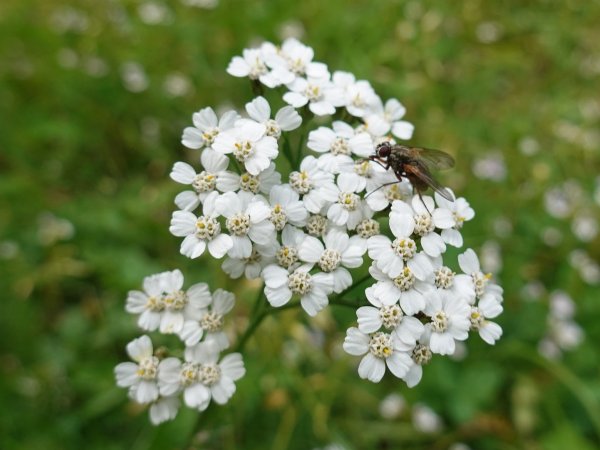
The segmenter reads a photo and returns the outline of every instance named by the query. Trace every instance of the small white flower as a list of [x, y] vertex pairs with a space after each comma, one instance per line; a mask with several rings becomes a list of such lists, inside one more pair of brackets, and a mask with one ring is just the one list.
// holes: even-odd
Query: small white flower
[[159, 328], [162, 333], [176, 333], [180, 331], [186, 317], [193, 316], [204, 304], [209, 297], [207, 285], [203, 283], [197, 284], [189, 288], [187, 292], [182, 290], [184, 280], [182, 273], [178, 270], [170, 272], [165, 272], [144, 278], [144, 292], [138, 291], [130, 291], [127, 299], [126, 310], [133, 314], [140, 314], [138, 324], [142, 329], [153, 331]]
[[492, 276], [490, 273], [484, 274], [481, 270], [478, 257], [472, 249], [467, 249], [464, 253], [459, 255], [458, 258], [459, 266], [464, 273], [470, 276], [475, 296], [467, 299], [471, 304], [475, 302], [475, 298], [480, 299], [484, 298], [486, 296], [490, 296], [499, 303], [502, 303], [503, 299], [503, 291], [501, 287], [495, 284], [490, 281]]
[[299, 127], [302, 121], [301, 117], [292, 106], [286, 106], [280, 109], [276, 114], [274, 119], [271, 119], [271, 109], [269, 104], [265, 98], [259, 96], [252, 101], [246, 104], [246, 110], [250, 118], [259, 123], [265, 125], [266, 129], [266, 135], [279, 139], [282, 131], [290, 131]]
[[153, 355], [153, 346], [149, 337], [145, 335], [130, 342], [127, 346], [127, 353], [134, 362], [126, 362], [118, 364], [115, 368], [115, 374], [118, 387], [129, 388], [132, 398], [137, 402], [143, 404], [149, 403], [158, 399], [159, 395], [157, 380], [159, 361], [157, 357]]
[[353, 116], [358, 117], [362, 117], [368, 114], [380, 101], [374, 90], [369, 82], [365, 80], [356, 81], [355, 76], [349, 72], [335, 71], [332, 77], [333, 84], [342, 89], [345, 101], [344, 104], [348, 112]]
[[295, 108], [299, 108], [308, 104], [310, 111], [317, 116], [330, 115], [335, 113], [336, 108], [344, 105], [344, 99], [342, 91], [331, 83], [328, 78], [316, 78], [310, 77], [306, 79], [298, 77], [291, 83], [287, 85], [290, 91], [283, 95], [283, 100]]
[[252, 242], [262, 245], [268, 245], [276, 240], [276, 232], [273, 224], [269, 221], [270, 211], [269, 207], [263, 202], [257, 199], [249, 193], [242, 192], [238, 193], [229, 192], [222, 195], [217, 201], [217, 211], [226, 218], [226, 226], [231, 235], [231, 239], [233, 244], [230, 248], [228, 254], [231, 258], [247, 258], [251, 256], [252, 250]]
[[182, 328], [179, 333], [180, 338], [184, 341], [186, 346], [194, 346], [204, 337], [205, 342], [213, 341], [219, 350], [223, 350], [229, 346], [229, 342], [227, 336], [223, 331], [224, 317], [233, 307], [235, 302], [235, 298], [233, 294], [218, 288], [211, 296], [208, 296], [209, 302], [204, 301], [199, 309], [185, 321]]
[[271, 48], [265, 55], [268, 67], [269, 65], [277, 75], [282, 84], [288, 84], [294, 81], [296, 77], [306, 75], [319, 78], [329, 78], [329, 73], [325, 64], [317, 62], [313, 62], [314, 52], [312, 48], [303, 44], [295, 38], [288, 38], [283, 43], [280, 49]]
[[302, 160], [299, 171], [291, 172], [289, 178], [290, 186], [298, 193], [302, 196], [302, 200], [305, 206], [308, 211], [315, 214], [320, 212], [328, 203], [333, 202], [337, 199], [338, 191], [333, 181], [334, 175], [330, 173], [323, 171], [319, 166], [318, 160], [312, 156], [307, 156]]
[[395, 334], [403, 343], [414, 346], [424, 330], [424, 327], [420, 320], [410, 315], [406, 315], [398, 304], [388, 305], [384, 305], [373, 290], [367, 289], [365, 293], [368, 300], [373, 306], [364, 306], [357, 309], [358, 326], [359, 330], [364, 333], [373, 333], [380, 330], [383, 327], [386, 332]]
[[[390, 170], [383, 173], [379, 172], [375, 172], [375, 176], [367, 181], [367, 194], [365, 197], [367, 203], [372, 210], [377, 211], [383, 211], [396, 200], [405, 201], [409, 201], [413, 195], [413, 188], [411, 183], [405, 179], [399, 181], [395, 174]], [[374, 166], [378, 170], [384, 170], [379, 166]]]
[[181, 141], [184, 146], [191, 149], [199, 149], [205, 147], [210, 147], [219, 133], [231, 129], [240, 116], [234, 111], [229, 111], [223, 114], [220, 121], [212, 108], [208, 107], [193, 114], [193, 119], [194, 127], [188, 127], [184, 129]]
[[347, 330], [347, 334], [343, 346], [344, 350], [348, 353], [355, 356], [360, 356], [365, 355], [362, 359], [359, 366], [358, 371], [360, 377], [376, 383], [382, 379], [385, 372], [386, 366], [394, 376], [400, 378], [404, 377], [413, 363], [408, 353], [411, 349], [410, 345], [405, 344], [393, 334], [378, 332], [371, 334], [364, 333], [357, 328], [352, 327]]
[[421, 336], [418, 343], [416, 344], [411, 353], [411, 357], [414, 363], [409, 370], [404, 378], [404, 380], [409, 388], [416, 386], [421, 381], [423, 372], [423, 366], [429, 363], [432, 357], [432, 353], [429, 347], [429, 338], [430, 334], [429, 330], [425, 330]]
[[454, 194], [449, 188], [446, 188], [451, 194], [454, 199], [453, 203], [443, 197], [436, 192], [434, 195], [437, 205], [452, 212], [455, 224], [452, 228], [443, 229], [441, 233], [441, 237], [446, 243], [455, 247], [462, 247], [463, 243], [463, 239], [459, 230], [461, 229], [465, 221], [470, 221], [475, 215], [474, 211], [463, 197], [455, 198]]
[[406, 216], [390, 214], [389, 226], [395, 238], [393, 241], [385, 235], [377, 235], [369, 238], [368, 242], [369, 256], [375, 263], [377, 267], [391, 278], [398, 277], [406, 265], [410, 270], [418, 279], [423, 280], [427, 278], [433, 270], [433, 268], [429, 259], [424, 252], [419, 251], [417, 244], [411, 237], [415, 228], [415, 222]]
[[333, 129], [325, 127], [321, 127], [309, 133], [307, 147], [316, 152], [324, 154], [319, 158], [319, 162], [326, 171], [338, 174], [343, 166], [351, 166], [355, 163], [351, 155], [354, 155], [365, 158], [372, 154], [374, 150], [373, 143], [369, 134], [365, 132], [355, 134], [354, 129], [346, 123], [341, 121], [336, 121], [332, 123]]
[[364, 119], [367, 130], [374, 136], [378, 137], [386, 135], [391, 131], [392, 134], [400, 139], [407, 140], [411, 138], [414, 130], [414, 125], [406, 121], [399, 120], [405, 115], [406, 111], [405, 107], [396, 99], [389, 99], [384, 106], [378, 96], [371, 113], [366, 115]]
[[208, 195], [216, 189], [226, 192], [235, 189], [235, 187], [225, 182], [227, 175], [226, 169], [229, 163], [229, 159], [225, 156], [207, 147], [202, 153], [201, 158], [201, 162], [204, 169], [198, 174], [192, 166], [184, 162], [176, 162], [173, 167], [170, 176], [173, 180], [179, 183], [192, 186], [193, 190], [181, 192], [175, 199], [175, 203], [181, 210], [188, 211], [193, 211]]
[[[435, 288], [429, 281], [430, 275], [426, 272], [421, 272], [415, 273], [406, 265], [397, 277], [392, 278], [385, 274], [373, 263], [369, 268], [369, 272], [378, 282], [366, 290], [372, 290], [374, 295], [385, 305], [392, 305], [399, 302], [404, 312], [409, 315], [413, 315], [424, 309], [426, 305], [426, 297]], [[427, 274], [424, 278], [420, 279], [417, 275]]]
[[424, 313], [432, 319], [426, 326], [431, 333], [429, 347], [433, 353], [444, 355], [452, 355], [455, 350], [455, 340], [462, 341], [467, 339], [470, 325], [469, 315], [471, 311], [469, 304], [461, 298], [454, 297], [446, 291], [441, 290], [428, 292], [427, 303]]
[[229, 235], [221, 233], [221, 226], [218, 220], [218, 213], [216, 209], [216, 202], [219, 197], [218, 192], [213, 192], [204, 199], [203, 208], [203, 215], [198, 217], [189, 211], [177, 211], [173, 213], [169, 230], [174, 236], [185, 237], [180, 247], [181, 254], [190, 258], [196, 258], [203, 254], [207, 247], [210, 254], [216, 258], [222, 258], [233, 246], [234, 241]]
[[443, 427], [442, 419], [440, 417], [436, 412], [426, 405], [417, 403], [412, 407], [412, 416], [413, 424], [416, 430], [422, 433], [435, 433], [440, 431]]
[[250, 256], [235, 258], [229, 256], [225, 258], [221, 268], [233, 279], [239, 278], [243, 275], [250, 280], [259, 278], [263, 268], [275, 261], [275, 255], [274, 242], [268, 244], [260, 245], [253, 242]]
[[243, 191], [255, 194], [261, 193], [268, 194], [273, 186], [281, 184], [281, 174], [275, 170], [275, 165], [272, 161], [268, 167], [257, 175], [253, 175], [247, 172], [245, 172], [240, 175], [230, 171], [226, 171], [220, 174], [218, 182], [223, 185], [221, 188], [218, 183], [217, 187], [221, 192], [238, 191]]
[[262, 275], [265, 282], [265, 294], [272, 307], [280, 307], [289, 302], [293, 295], [299, 296], [302, 308], [311, 316], [314, 316], [328, 304], [328, 296], [333, 290], [333, 280], [331, 274], [323, 273], [309, 274], [306, 267], [301, 267], [290, 273], [286, 269], [274, 264], [266, 267], [263, 271]]
[[437, 257], [447, 249], [444, 241], [439, 234], [435, 233], [435, 228], [442, 229], [446, 229], [454, 226], [454, 219], [450, 210], [441, 207], [435, 208], [434, 199], [428, 196], [421, 197], [414, 195], [410, 205], [400, 200], [394, 201], [392, 205], [392, 210], [390, 214], [390, 220], [408, 221], [413, 223], [413, 232], [420, 237], [421, 246], [426, 253], [433, 257]]
[[288, 225], [283, 229], [281, 237], [282, 244], [277, 247], [275, 254], [277, 264], [286, 269], [295, 269], [299, 264], [299, 248], [300, 246], [307, 236], [303, 231], [295, 227]]
[[299, 198], [299, 194], [288, 184], [274, 186], [271, 190], [269, 200], [271, 211], [269, 219], [273, 224], [277, 231], [281, 231], [288, 223], [298, 227], [304, 226], [308, 218], [308, 212], [305, 207], [303, 202]]
[[430, 259], [434, 269], [434, 280], [435, 286], [439, 289], [449, 290], [453, 296], [460, 297], [467, 299], [469, 303], [473, 303], [475, 296], [475, 291], [471, 275], [462, 274], [458, 274], [448, 267], [443, 265], [442, 256]]
[[368, 206], [365, 202], [358, 194], [360, 187], [356, 179], [345, 173], [338, 174], [336, 189], [337, 187], [337, 197], [335, 202], [331, 205], [327, 211], [327, 216], [336, 226], [344, 226], [353, 231], [359, 223], [365, 218], [370, 216], [370, 210]]
[[257, 175], [269, 167], [272, 159], [276, 158], [278, 154], [277, 140], [274, 137], [266, 135], [267, 128], [264, 124], [260, 124], [249, 119], [241, 119], [236, 122], [235, 127], [225, 132], [220, 133], [213, 144], [213, 148], [218, 152], [224, 154], [228, 154], [232, 153], [239, 162], [244, 164], [244, 166], [251, 175]]
[[298, 252], [300, 259], [313, 265], [317, 264], [323, 272], [331, 274], [333, 281], [333, 292], [339, 293], [352, 285], [352, 278], [350, 273], [346, 268], [353, 268], [360, 267], [363, 261], [362, 256], [365, 251], [364, 247], [357, 243], [353, 245], [354, 241], [345, 232], [335, 229], [330, 231], [324, 236], [323, 241], [325, 245], [318, 239], [308, 235], [299, 247]]
[[471, 324], [471, 329], [478, 331], [481, 338], [488, 344], [493, 345], [502, 335], [502, 328], [497, 324], [488, 320], [497, 317], [503, 310], [502, 305], [490, 296], [487, 296], [480, 300], [477, 306], [472, 306], [469, 317]]
[[269, 43], [264, 43], [262, 48], [248, 49], [244, 49], [242, 56], [237, 56], [233, 57], [227, 68], [227, 73], [236, 77], [247, 77], [251, 80], [257, 80], [269, 87], [275, 87], [278, 83], [276, 78], [271, 74], [269, 69], [266, 64], [265, 55], [269, 48]]
[[245, 370], [241, 354], [235, 353], [227, 355], [219, 362], [219, 351], [213, 342], [203, 342], [186, 350], [184, 363], [177, 358], [168, 358], [161, 362], [158, 375], [161, 395], [168, 396], [183, 390], [184, 403], [189, 407], [202, 411], [206, 409], [212, 400], [219, 404], [225, 404], [235, 391], [235, 382], [245, 374]]

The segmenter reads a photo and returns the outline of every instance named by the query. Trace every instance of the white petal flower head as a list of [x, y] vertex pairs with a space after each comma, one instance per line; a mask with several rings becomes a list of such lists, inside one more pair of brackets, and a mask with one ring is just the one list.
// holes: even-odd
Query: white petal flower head
[[486, 296], [479, 301], [477, 306], [472, 306], [470, 315], [471, 329], [479, 332], [480, 337], [488, 344], [493, 345], [502, 335], [502, 328], [497, 324], [488, 320], [488, 319], [492, 319], [500, 315], [503, 309], [501, 304], [495, 300], [492, 296]]
[[173, 213], [169, 230], [174, 236], [185, 237], [180, 247], [180, 251], [183, 255], [193, 259], [202, 255], [207, 247], [211, 256], [220, 259], [233, 247], [233, 239], [228, 235], [221, 232], [221, 225], [218, 219], [219, 214], [216, 209], [216, 202], [219, 197], [218, 192], [213, 192], [204, 199], [203, 208], [203, 215], [198, 217], [189, 211], [177, 211]]
[[409, 353], [412, 347], [403, 343], [393, 334], [389, 334], [382, 332], [378, 332], [371, 334], [364, 333], [357, 328], [352, 327], [347, 330], [347, 334], [343, 346], [344, 350], [348, 353], [355, 356], [364, 356], [361, 361], [358, 370], [359, 376], [363, 379], [367, 379], [372, 382], [377, 383], [382, 379], [385, 372], [386, 366], [395, 377], [403, 378], [408, 372], [413, 363]]
[[149, 403], [158, 399], [159, 395], [157, 380], [159, 361], [157, 357], [153, 355], [153, 346], [149, 337], [145, 335], [130, 342], [127, 346], [127, 353], [134, 362], [126, 362], [118, 364], [115, 368], [115, 375], [118, 387], [129, 388], [132, 398], [137, 402], [143, 404]]
[[365, 80], [356, 80], [354, 75], [348, 72], [336, 71], [332, 77], [333, 84], [342, 89], [345, 101], [344, 104], [349, 114], [356, 117], [362, 117], [368, 114], [380, 101], [374, 90], [369, 82]]
[[289, 178], [292, 189], [302, 196], [302, 200], [307, 210], [313, 214], [317, 214], [327, 205], [336, 201], [339, 191], [336, 187], [333, 181], [334, 175], [321, 169], [317, 159], [312, 156], [307, 156], [302, 160], [299, 171], [291, 172]]
[[261, 48], [248, 49], [244, 49], [242, 56], [234, 56], [227, 68], [227, 73], [233, 76], [243, 78], [247, 77], [251, 80], [257, 80], [271, 88], [276, 87], [279, 83], [276, 74], [272, 74], [266, 64], [266, 58], [272, 44], [265, 43]]
[[275, 253], [277, 264], [286, 269], [295, 269], [299, 264], [299, 247], [306, 238], [306, 234], [300, 229], [289, 225], [283, 229], [281, 239], [283, 244], [277, 248]]
[[294, 294], [300, 298], [301, 306], [309, 316], [314, 316], [328, 304], [328, 296], [333, 290], [333, 280], [331, 274], [323, 273], [310, 274], [307, 267], [301, 267], [295, 270], [291, 273], [278, 265], [273, 264], [266, 267], [263, 271], [262, 275], [265, 282], [265, 294], [272, 307], [280, 307], [288, 303]]
[[221, 187], [220, 178], [227, 177], [227, 173], [226, 169], [229, 163], [229, 159], [225, 155], [218, 153], [208, 147], [201, 153], [201, 162], [204, 169], [198, 174], [191, 165], [184, 162], [176, 162], [170, 174], [171, 178], [178, 183], [190, 186], [193, 190], [184, 191], [176, 196], [175, 203], [181, 210], [188, 211], [192, 211], [212, 192]]
[[426, 326], [431, 332], [430, 341], [429, 345], [432, 352], [437, 354], [446, 355], [452, 355], [455, 350], [455, 340], [462, 341], [467, 340], [470, 323], [469, 317], [471, 309], [467, 301], [461, 298], [454, 297], [446, 291], [438, 291], [431, 291], [427, 297], [427, 305], [424, 311], [426, 315], [430, 317], [431, 321]]
[[231, 239], [233, 244], [230, 248], [228, 254], [231, 258], [247, 258], [252, 255], [252, 242], [261, 245], [272, 245], [276, 239], [276, 231], [274, 225], [269, 221], [270, 209], [264, 202], [245, 192], [236, 193], [230, 192], [222, 195], [217, 201], [217, 211], [226, 218], [226, 226], [231, 235]]
[[334, 114], [337, 107], [343, 106], [344, 100], [343, 93], [340, 89], [335, 87], [328, 78], [318, 78], [311, 77], [307, 78], [297, 78], [287, 86], [291, 90], [285, 94], [282, 99], [295, 108], [299, 108], [308, 104], [310, 111], [317, 116], [321, 116]]
[[491, 282], [492, 275], [489, 273], [484, 274], [481, 270], [479, 260], [476, 253], [471, 249], [467, 249], [464, 253], [459, 255], [458, 258], [459, 266], [464, 273], [470, 276], [475, 295], [475, 296], [468, 299], [470, 303], [474, 303], [475, 298], [480, 299], [484, 298], [486, 296], [490, 296], [499, 303], [502, 303], [503, 299], [503, 291], [501, 287], [496, 284]]
[[223, 330], [224, 322], [224, 317], [233, 307], [235, 303], [235, 298], [232, 293], [218, 288], [209, 298], [209, 302], [204, 301], [196, 313], [186, 320], [179, 334], [186, 346], [193, 346], [197, 344], [204, 338], [205, 342], [212, 341], [220, 351], [230, 346], [227, 336]]
[[367, 126], [367, 130], [375, 136], [382, 136], [390, 132], [395, 136], [401, 139], [406, 140], [410, 139], [414, 131], [414, 125], [401, 119], [405, 115], [406, 111], [405, 107], [396, 99], [389, 99], [384, 106], [381, 99], [377, 98], [372, 109], [372, 113], [365, 115], [365, 122]]
[[271, 50], [266, 56], [267, 63], [279, 77], [283, 84], [288, 84], [294, 81], [296, 77], [306, 75], [319, 78], [329, 78], [329, 72], [325, 64], [317, 62], [313, 62], [314, 52], [312, 48], [305, 45], [294, 38], [288, 38], [283, 43], [280, 49]]
[[220, 121], [212, 108], [208, 107], [193, 114], [193, 120], [194, 126], [185, 128], [181, 140], [182, 144], [188, 148], [193, 149], [200, 149], [204, 147], [210, 147], [219, 133], [231, 129], [234, 125], [235, 121], [239, 119], [238, 113], [234, 111], [229, 111], [223, 114]]
[[365, 251], [364, 247], [351, 240], [347, 233], [337, 229], [333, 229], [324, 236], [323, 241], [311, 236], [307, 236], [303, 242], [299, 245], [298, 253], [300, 260], [308, 263], [312, 266], [317, 264], [322, 271], [331, 275], [333, 282], [333, 292], [339, 293], [352, 285], [352, 278], [350, 272], [345, 268], [353, 268], [360, 267], [363, 261], [362, 257]]
[[216, 151], [225, 154], [233, 154], [238, 161], [243, 164], [246, 169], [250, 174], [255, 176], [269, 167], [273, 159], [277, 157], [278, 153], [277, 141], [274, 137], [265, 135], [267, 130], [266, 126], [249, 119], [241, 119], [236, 122], [235, 127], [225, 132], [219, 134], [215, 140], [213, 147]]
[[[174, 270], [152, 275], [144, 278], [143, 283], [143, 287], [144, 291], [129, 291], [126, 303], [126, 311], [132, 314], [139, 314], [138, 325], [143, 329], [149, 331], [154, 331], [161, 327], [165, 327], [170, 321], [170, 314], [175, 304], [185, 307], [188, 302], [182, 290], [184, 280], [183, 274], [178, 270]], [[179, 302], [174, 302], [174, 299], [179, 299]]]
[[391, 278], [398, 277], [406, 265], [418, 279], [423, 280], [430, 276], [433, 270], [430, 260], [425, 253], [419, 250], [417, 244], [411, 237], [415, 229], [415, 222], [408, 215], [390, 214], [389, 226], [395, 238], [393, 241], [385, 235], [378, 235], [371, 237], [368, 241], [369, 256], [375, 263], [379, 269]]
[[374, 150], [373, 143], [369, 134], [365, 132], [355, 134], [354, 129], [349, 125], [341, 121], [334, 121], [333, 128], [320, 127], [316, 130], [310, 132], [307, 145], [311, 150], [324, 154], [319, 158], [319, 162], [322, 166], [324, 170], [334, 173], [339, 173], [344, 166], [353, 166], [354, 161], [351, 155], [355, 155], [360, 157], [365, 158], [372, 154]]
[[345, 173], [338, 174], [336, 189], [337, 188], [337, 199], [327, 211], [327, 216], [336, 226], [345, 226], [349, 230], [354, 230], [363, 219], [371, 216], [371, 212], [367, 204], [358, 194], [360, 187], [355, 178]]
[[421, 238], [421, 245], [426, 253], [432, 257], [437, 257], [447, 249], [444, 241], [439, 234], [434, 231], [437, 229], [447, 229], [454, 226], [454, 219], [450, 210], [441, 207], [435, 208], [435, 204], [433, 198], [429, 196], [420, 197], [416, 194], [412, 199], [411, 204], [401, 201], [394, 201], [392, 205], [392, 210], [390, 214], [390, 220], [408, 221], [412, 221], [414, 224], [413, 232]]
[[271, 107], [265, 98], [259, 96], [252, 101], [246, 104], [246, 110], [250, 118], [259, 123], [265, 125], [266, 129], [266, 135], [279, 139], [281, 135], [282, 131], [290, 131], [299, 127], [302, 121], [301, 117], [294, 108], [290, 106], [286, 106], [280, 109], [276, 114], [274, 119], [271, 119]]
[[257, 175], [253, 175], [247, 172], [245, 172], [240, 175], [233, 172], [227, 171], [220, 175], [217, 181], [217, 189], [223, 192], [233, 192], [240, 191], [249, 192], [253, 194], [263, 193], [268, 194], [273, 186], [281, 184], [281, 174], [276, 169], [275, 165], [272, 161], [268, 167]]
[[373, 333], [379, 331], [382, 327], [385, 332], [395, 334], [403, 343], [414, 346], [424, 330], [424, 327], [420, 320], [412, 316], [406, 315], [398, 304], [384, 305], [372, 289], [367, 289], [365, 292], [368, 300], [374, 306], [365, 306], [361, 307], [357, 310], [358, 326], [359, 330], [364, 333]]
[[447, 244], [457, 247], [462, 247], [463, 243], [463, 239], [460, 231], [465, 221], [470, 221], [475, 215], [474, 211], [463, 197], [455, 198], [454, 193], [448, 188], [445, 189], [450, 192], [455, 201], [449, 201], [436, 192], [434, 195], [437, 205], [450, 211], [453, 216], [455, 224], [453, 227], [442, 230], [441, 236]]
[[465, 298], [470, 304], [474, 303], [476, 297], [472, 277], [469, 275], [455, 273], [452, 269], [447, 266], [444, 266], [441, 256], [430, 260], [434, 268], [434, 278], [435, 286], [439, 289], [448, 290], [453, 296]]
[[[372, 178], [367, 179], [367, 195], [365, 195], [366, 202], [373, 211], [382, 211], [389, 207], [394, 201], [398, 200], [407, 202], [413, 197], [413, 188], [411, 183], [405, 179], [399, 181], [395, 174], [390, 170], [381, 173], [377, 171]], [[375, 166], [377, 170], [383, 170], [381, 166]]]
[[269, 204], [271, 209], [271, 213], [269, 218], [277, 231], [281, 231], [288, 223], [300, 228], [305, 225], [308, 218], [308, 212], [298, 193], [288, 184], [274, 186], [271, 191], [269, 197]]
[[368, 289], [373, 290], [373, 294], [385, 305], [392, 305], [399, 301], [402, 310], [408, 315], [414, 315], [423, 310], [426, 305], [426, 297], [431, 291], [435, 289], [433, 285], [430, 281], [430, 273], [427, 266], [419, 267], [419, 271], [413, 272], [409, 266], [405, 265], [397, 277], [392, 278], [385, 274], [373, 263], [369, 269], [370, 273], [378, 282]]

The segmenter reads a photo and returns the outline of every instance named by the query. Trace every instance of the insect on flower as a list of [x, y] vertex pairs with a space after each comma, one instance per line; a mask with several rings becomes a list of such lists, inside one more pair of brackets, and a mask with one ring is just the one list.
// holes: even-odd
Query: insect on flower
[[454, 197], [449, 190], [439, 184], [431, 175], [430, 168], [441, 169], [447, 169], [454, 166], [454, 159], [448, 154], [442, 151], [432, 149], [412, 147], [396, 144], [392, 144], [387, 141], [378, 145], [374, 154], [368, 157], [370, 160], [379, 164], [387, 170], [391, 168], [396, 176], [399, 182], [406, 178], [412, 185], [422, 201], [422, 193], [430, 187], [446, 199], [450, 201], [454, 201]]

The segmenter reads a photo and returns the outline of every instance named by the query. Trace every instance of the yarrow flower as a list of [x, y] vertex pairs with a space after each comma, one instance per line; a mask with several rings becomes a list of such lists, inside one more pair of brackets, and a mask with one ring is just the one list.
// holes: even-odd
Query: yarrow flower
[[[172, 351], [161, 345], [157, 351], [147, 334], [127, 344], [127, 352], [132, 361], [115, 366], [116, 385], [127, 389], [130, 400], [147, 405], [154, 425], [175, 418], [181, 406], [204, 412], [210, 403], [224, 404], [230, 400], [245, 369], [241, 351], [264, 318], [283, 308], [301, 307], [311, 318], [332, 304], [355, 307], [357, 326], [347, 328], [343, 349], [350, 355], [359, 356], [358, 377], [378, 383], [388, 371], [411, 387], [418, 385], [431, 358], [457, 354], [470, 333], [478, 334], [483, 341], [492, 346], [503, 334], [496, 320], [503, 308], [503, 289], [482, 269], [475, 250], [467, 249], [453, 261], [446, 256], [447, 246], [462, 247], [466, 223], [476, 215], [467, 201], [445, 188], [428, 197], [388, 156], [380, 153], [381, 145], [412, 138], [414, 126], [404, 119], [406, 108], [396, 99], [383, 100], [367, 80], [358, 80], [351, 72], [331, 71], [325, 64], [314, 59], [314, 50], [295, 39], [288, 39], [279, 47], [267, 41], [232, 58], [226, 73], [250, 80], [253, 90], [262, 93], [245, 104], [245, 111], [227, 111], [219, 118], [210, 106], [192, 114], [193, 125], [184, 129], [181, 140], [184, 147], [200, 150], [193, 162], [177, 161], [169, 176], [186, 189], [175, 197], [169, 232], [182, 240], [179, 253], [189, 258], [222, 259], [221, 270], [232, 279], [247, 278], [260, 290], [255, 304], [241, 309], [252, 311], [245, 333], [237, 339], [235, 353], [223, 354], [235, 338], [226, 316], [236, 305], [234, 294], [218, 288], [212, 294], [207, 283], [195, 283], [185, 291], [183, 274], [177, 270], [145, 277], [142, 290], [128, 292], [126, 311], [136, 316], [138, 326], [147, 332], [170, 334], [167, 342], [180, 341], [182, 349]], [[554, 344], [564, 347], [577, 336], [564, 330], [572, 322], [553, 319], [549, 322]], [[271, 105], [287, 104], [275, 112]], [[346, 120], [328, 119], [334, 113]], [[214, 282], [222, 279], [209, 273]]]

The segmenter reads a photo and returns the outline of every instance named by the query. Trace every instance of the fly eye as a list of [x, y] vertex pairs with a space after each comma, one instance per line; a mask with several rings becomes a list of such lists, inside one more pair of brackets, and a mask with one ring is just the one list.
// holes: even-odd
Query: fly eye
[[391, 147], [388, 142], [384, 142], [384, 143], [379, 144], [377, 148], [377, 152], [380, 157], [388, 157], [391, 151]]

